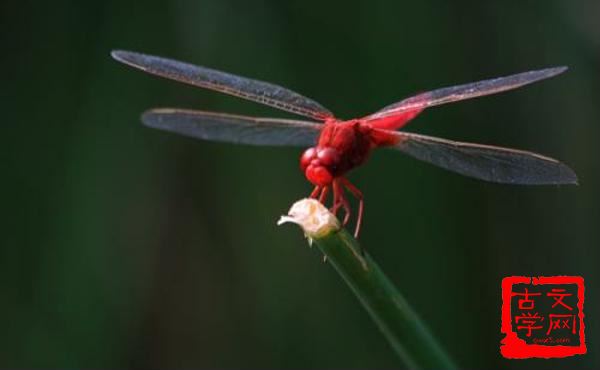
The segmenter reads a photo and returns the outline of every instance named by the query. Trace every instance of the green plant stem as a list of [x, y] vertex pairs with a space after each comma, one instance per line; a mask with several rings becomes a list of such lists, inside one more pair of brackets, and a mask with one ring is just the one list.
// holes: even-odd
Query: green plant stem
[[313, 239], [314, 243], [319, 247], [331, 264], [354, 292], [396, 352], [409, 368], [416, 369], [455, 369], [455, 366], [405, 299], [367, 253], [362, 254], [357, 241], [343, 229]]

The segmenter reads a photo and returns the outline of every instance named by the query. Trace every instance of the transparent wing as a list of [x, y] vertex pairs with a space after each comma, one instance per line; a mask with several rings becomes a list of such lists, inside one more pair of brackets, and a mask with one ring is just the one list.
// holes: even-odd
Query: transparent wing
[[269, 83], [238, 76], [203, 67], [193, 65], [165, 58], [133, 52], [116, 50], [111, 53], [113, 59], [148, 73], [196, 86], [221, 92], [239, 97], [318, 120], [323, 120], [334, 115], [318, 103], [306, 97], [285, 88]]
[[401, 101], [397, 103], [387, 106], [375, 113], [364, 118], [367, 120], [375, 120], [400, 114], [411, 111], [419, 111], [425, 108], [458, 101], [497, 93], [513, 89], [545, 79], [555, 76], [568, 69], [563, 66], [531, 71], [518, 74], [450, 87], [443, 88], [419, 94]]
[[142, 116], [143, 123], [147, 126], [205, 140], [255, 145], [288, 146], [301, 146], [306, 147], [313, 146], [316, 142], [322, 125], [304, 121], [267, 118], [258, 118], [209, 112], [163, 108], [146, 111]]
[[415, 158], [463, 175], [491, 182], [530, 185], [557, 184], [577, 184], [577, 177], [573, 170], [566, 165], [554, 159], [530, 152], [499, 147], [459, 142], [404, 132], [391, 132], [400, 139], [394, 148]]

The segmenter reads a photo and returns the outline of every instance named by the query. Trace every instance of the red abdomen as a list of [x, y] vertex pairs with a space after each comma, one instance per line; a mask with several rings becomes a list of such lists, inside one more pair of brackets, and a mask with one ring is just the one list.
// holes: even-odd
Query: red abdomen
[[300, 159], [300, 167], [309, 181], [317, 186], [328, 186], [337, 178], [342, 177], [349, 171], [365, 162], [373, 148], [381, 146], [387, 146], [395, 144], [398, 140], [397, 136], [391, 134], [386, 130], [375, 128], [361, 120], [340, 121], [332, 119], [325, 122], [316, 147], [306, 149]]

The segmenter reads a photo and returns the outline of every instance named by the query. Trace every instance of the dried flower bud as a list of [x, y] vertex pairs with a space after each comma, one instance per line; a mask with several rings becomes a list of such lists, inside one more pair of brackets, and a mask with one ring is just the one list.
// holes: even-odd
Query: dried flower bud
[[339, 221], [328, 209], [315, 199], [308, 198], [295, 202], [290, 209], [287, 216], [281, 216], [277, 224], [280, 225], [287, 222], [295, 223], [301, 226], [306, 236], [310, 240], [314, 238], [319, 238], [328, 234], [333, 231], [339, 230], [341, 226]]

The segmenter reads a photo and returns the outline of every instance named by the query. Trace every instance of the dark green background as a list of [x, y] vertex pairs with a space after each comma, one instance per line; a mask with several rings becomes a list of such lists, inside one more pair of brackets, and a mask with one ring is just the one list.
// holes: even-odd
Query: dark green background
[[[330, 266], [321, 263], [318, 251], [308, 249], [298, 228], [274, 226], [278, 216], [312, 189], [297, 168], [301, 150], [238, 146], [197, 141], [142, 127], [138, 115], [149, 107], [171, 106], [279, 117], [285, 114], [241, 100], [150, 77], [110, 60], [110, 49], [119, 48], [158, 54], [281, 84], [317, 100], [343, 118], [361, 116], [418, 91], [555, 65], [569, 65], [569, 73], [517, 91], [429, 110], [409, 125], [408, 130], [450, 138], [533, 150], [565, 161], [579, 174], [580, 186], [517, 187], [484, 183], [455, 175], [389, 151], [381, 151], [350, 177], [367, 195], [363, 242], [461, 367], [546, 368], [586, 369], [599, 365], [600, 157], [600, 33], [598, 1], [451, 2], [440, 0], [416, 1], [198, 1], [3, 1], [0, 6], [2, 137], [2, 243], [0, 250], [0, 367], [55, 368], [181, 368], [208, 367], [319, 368], [402, 367], [384, 339]], [[586, 278], [588, 355], [562, 360], [509, 361], [500, 357], [500, 283], [503, 276], [579, 274]]]

